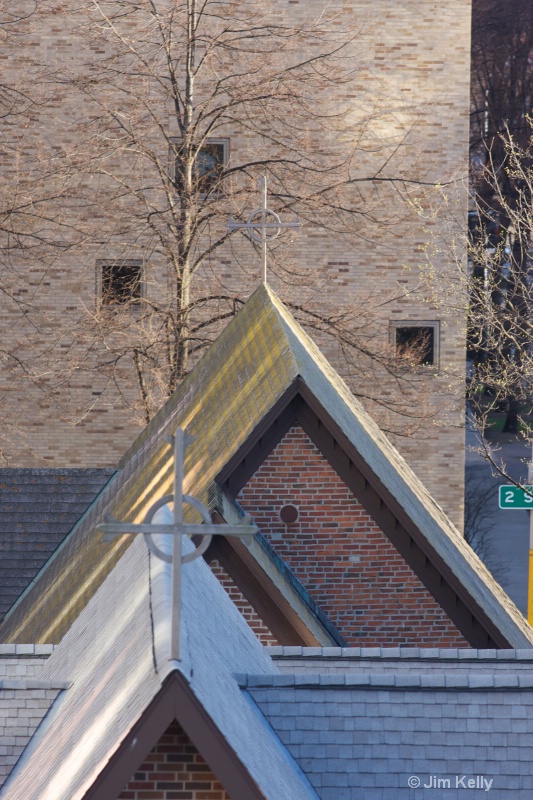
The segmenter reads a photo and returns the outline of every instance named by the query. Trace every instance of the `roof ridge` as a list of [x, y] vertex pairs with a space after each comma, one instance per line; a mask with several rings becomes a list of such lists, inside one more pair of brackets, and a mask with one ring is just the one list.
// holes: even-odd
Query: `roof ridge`
[[510, 673], [496, 674], [474, 673], [465, 674], [447, 673], [373, 673], [337, 674], [268, 674], [262, 675], [236, 674], [235, 677], [240, 687], [249, 690], [275, 688], [314, 689], [376, 689], [399, 690], [460, 690], [467, 691], [498, 690], [531, 691], [533, 687], [533, 675]]

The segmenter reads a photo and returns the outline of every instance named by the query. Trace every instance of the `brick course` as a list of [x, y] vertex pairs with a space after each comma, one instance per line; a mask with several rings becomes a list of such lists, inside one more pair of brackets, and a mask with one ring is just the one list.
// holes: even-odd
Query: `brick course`
[[231, 800], [230, 796], [223, 788], [207, 764], [178, 723], [173, 722], [143, 762], [120, 794], [117, 800]]
[[249, 625], [263, 645], [270, 646], [278, 645], [278, 641], [256, 612], [231, 578], [218, 561], [214, 560], [210, 565], [211, 569]]
[[[467, 642], [402, 557], [302, 430], [293, 427], [264, 462], [240, 493], [239, 500], [274, 547], [350, 645], [379, 646], [468, 647]], [[291, 503], [299, 507], [299, 519], [295, 524], [284, 525], [279, 518], [279, 510], [284, 503]]]
[[[451, 0], [443, 5], [430, 0], [380, 0], [379, 13], [369, 0], [341, 0], [337, 24], [354, 22], [362, 34], [355, 46], [354, 65], [360, 68], [360, 80], [347, 97], [343, 87], [331, 87], [333, 101], [353, 103], [353, 129], [356, 133], [353, 172], [358, 188], [354, 201], [360, 209], [353, 240], [347, 241], [309, 224], [279, 251], [269, 273], [269, 282], [283, 299], [307, 306], [319, 300], [327, 313], [351, 315], [373, 306], [377, 326], [373, 340], [380, 348], [388, 342], [390, 321], [427, 319], [441, 322], [440, 363], [427, 404], [438, 414], [421, 436], [398, 438], [396, 444], [458, 526], [462, 525], [462, 503], [464, 391], [458, 386], [455, 403], [447, 401], [451, 376], [464, 373], [464, 318], [451, 312], [456, 302], [447, 302], [446, 313], [420, 291], [419, 265], [432, 235], [451, 246], [432, 248], [436, 275], [450, 275], [449, 253], [457, 244], [456, 232], [444, 227], [443, 215], [465, 227], [466, 190], [460, 181], [467, 176], [471, 0]], [[65, 247], [43, 262], [31, 247], [23, 254], [9, 253], [13, 268], [4, 270], [0, 322], [4, 350], [24, 358], [35, 335], [39, 353], [56, 347], [56, 357], [68, 363], [52, 397], [40, 391], [57, 381], [42, 364], [34, 365], [42, 383], [39, 387], [5, 364], [0, 378], [3, 418], [16, 426], [13, 441], [3, 442], [14, 466], [113, 466], [143, 427], [143, 420], [132, 412], [138, 400], [131, 365], [122, 360], [100, 373], [92, 361], [108, 363], [108, 350], [101, 349], [87, 360], [87, 324], [97, 307], [97, 261], [113, 258], [146, 258], [149, 277], [146, 296], [155, 303], [170, 279], [157, 259], [151, 236], [142, 233], [136, 215], [130, 218], [123, 203], [113, 203], [89, 176], [60, 207]], [[22, 20], [4, 37], [3, 83], [17, 87], [22, 78], [34, 79], [34, 92], [44, 79], [47, 95], [52, 91], [40, 64], [85, 72], [86, 61], [97, 78], [98, 60], [109, 56], [102, 41], [97, 49], [84, 28], [77, 29], [76, 13], [83, 5], [69, 0], [58, 4], [43, 21], [33, 13], [33, 3], [19, 0]], [[27, 125], [17, 116], [8, 120], [1, 166], [7, 195], [20, 190], [20, 169], [50, 154], [84, 152], [88, 123], [98, 110], [80, 102], [77, 93], [62, 87]], [[217, 291], [246, 297], [257, 285], [260, 269], [245, 237], [236, 237], [199, 271], [193, 291], [199, 296]], [[332, 364], [345, 375], [386, 429], [391, 430], [381, 405], [364, 400], [379, 385], [380, 401], [388, 398], [419, 410], [422, 401], [414, 389], [411, 398], [396, 395], [394, 380], [347, 365], [343, 353], [324, 337], [319, 343]], [[325, 0], [273, 0], [281, 18], [297, 25], [322, 15]], [[265, 140], [257, 141], [241, 130], [225, 130], [235, 162], [263, 152]], [[432, 203], [440, 205], [443, 185], [460, 187], [447, 201], [446, 215], [433, 214]], [[38, 334], [26, 319], [26, 302], [38, 313]], [[164, 139], [153, 146], [159, 158], [168, 159], [168, 141]], [[385, 149], [357, 145], [360, 132], [368, 130], [369, 140]], [[293, 262], [304, 277], [297, 280], [283, 272]], [[132, 316], [125, 321], [124, 336], [136, 334]], [[411, 211], [419, 200], [429, 212], [421, 217]], [[403, 203], [399, 194], [413, 191], [415, 204]], [[134, 76], [132, 97], [140, 96], [142, 85]], [[61, 189], [47, 180], [44, 195]], [[408, 184], [386, 182], [388, 178], [408, 177]], [[114, 101], [122, 108], [126, 92], [121, 90]], [[58, 345], [57, 336], [63, 325], [69, 333]], [[68, 239], [67, 230], [92, 234]], [[30, 180], [34, 201], [39, 199], [38, 186]], [[429, 199], [431, 182], [438, 183], [437, 193]], [[401, 146], [390, 164], [387, 160], [401, 140]], [[14, 280], [19, 274], [28, 278], [23, 285]], [[360, 180], [379, 174], [380, 182]], [[55, 217], [54, 205], [44, 211]], [[40, 65], [32, 72], [32, 58]], [[79, 365], [70, 373], [68, 364]], [[133, 229], [131, 240], [124, 232]]]

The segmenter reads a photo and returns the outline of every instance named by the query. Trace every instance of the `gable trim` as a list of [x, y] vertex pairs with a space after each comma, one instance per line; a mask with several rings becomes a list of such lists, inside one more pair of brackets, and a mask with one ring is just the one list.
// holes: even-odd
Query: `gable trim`
[[257, 540], [248, 545], [235, 538], [215, 537], [204, 557], [208, 564], [216, 558], [258, 615], [281, 645], [320, 646], [346, 646], [346, 643], [327, 618], [315, 604], [298, 581], [276, 555], [267, 553], [268, 543]]
[[233, 500], [244, 485], [298, 419], [299, 410], [302, 404], [302, 398], [300, 393], [301, 379], [297, 377], [288, 388], [270, 409], [243, 444], [229, 460], [215, 478], [215, 482], [222, 486]]
[[266, 800], [265, 796], [233, 749], [229, 746], [221, 731], [199, 702], [184, 677], [179, 672], [173, 672], [166, 680], [163, 686], [115, 752], [104, 769], [90, 788], [83, 796], [83, 800], [109, 800], [119, 795], [133, 775], [172, 722], [176, 720], [222, 784], [233, 800]]
[[487, 615], [431, 545], [421, 531], [380, 480], [301, 378], [299, 376], [263, 420], [260, 431], [248, 439], [218, 475], [217, 480], [233, 499], [292, 426], [298, 423], [388, 538], [472, 647], [483, 649], [512, 647], [510, 642]]

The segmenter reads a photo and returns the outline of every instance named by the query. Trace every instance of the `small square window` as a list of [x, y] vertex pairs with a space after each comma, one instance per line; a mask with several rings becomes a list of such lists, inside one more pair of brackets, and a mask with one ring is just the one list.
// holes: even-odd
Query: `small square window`
[[[208, 139], [198, 154], [193, 175], [196, 190], [202, 195], [217, 195], [220, 191], [220, 178], [224, 167], [228, 160], [228, 139]], [[182, 161], [180, 155], [180, 145], [179, 140], [176, 144], [176, 152], [174, 176], [176, 188], [179, 194], [182, 181]]]
[[396, 321], [391, 324], [391, 339], [398, 355], [407, 355], [415, 364], [424, 365], [438, 365], [439, 355], [439, 323], [435, 321], [412, 322], [408, 321]]
[[100, 272], [101, 288], [100, 295], [102, 304], [108, 306], [123, 306], [140, 301], [142, 294], [142, 261], [128, 261], [120, 260], [112, 262], [104, 262], [100, 264]]

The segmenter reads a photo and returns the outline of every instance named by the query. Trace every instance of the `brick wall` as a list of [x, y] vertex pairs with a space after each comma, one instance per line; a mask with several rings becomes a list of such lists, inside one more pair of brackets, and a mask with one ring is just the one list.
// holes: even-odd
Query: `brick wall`
[[[464, 372], [464, 319], [452, 315], [453, 300], [444, 310], [419, 291], [419, 266], [433, 234], [448, 247], [431, 247], [436, 275], [445, 275], [456, 238], [443, 224], [443, 215], [464, 225], [466, 192], [461, 180], [468, 168], [470, 0], [436, 3], [432, 0], [381, 0], [378, 13], [370, 0], [344, 0], [334, 6], [361, 30], [353, 63], [361, 69], [359, 85], [346, 97], [344, 87], [331, 87], [333, 103], [352, 103], [354, 141], [347, 141], [357, 186], [353, 239], [346, 240], [308, 224], [289, 242], [285, 237], [269, 272], [269, 282], [282, 298], [306, 306], [320, 301], [327, 314], [343, 313], [350, 318], [372, 306], [377, 326], [373, 340], [380, 349], [388, 342], [390, 321], [441, 321], [440, 371], [431, 376], [433, 387], [427, 402], [440, 424], [425, 425], [424, 436], [397, 438], [399, 449], [458, 526], [462, 524], [463, 422], [462, 386], [458, 388], [455, 402], [444, 406], [452, 374]], [[90, 321], [97, 307], [97, 260], [115, 258], [146, 258], [148, 272], [147, 299], [157, 304], [170, 278], [158, 261], [157, 252], [136, 211], [130, 219], [121, 201], [112, 204], [101, 183], [88, 175], [61, 206], [59, 216], [64, 222], [62, 247], [43, 260], [33, 246], [23, 254], [10, 253], [10, 270], [4, 270], [0, 328], [4, 350], [25, 357], [31, 344], [40, 353], [51, 352], [50, 364], [32, 364], [41, 384], [37, 386], [5, 363], [0, 375], [3, 422], [0, 439], [6, 436], [6, 420], [16, 426], [11, 442], [0, 441], [16, 466], [113, 466], [142, 428], [144, 416], [133, 413], [139, 398], [130, 361], [113, 362], [114, 339], [103, 349], [99, 337], [110, 321], [97, 326], [98, 347], [92, 351]], [[98, 59], [107, 57], [105, 40], [97, 48], [75, 16], [85, 4], [65, 0], [41, 23], [28, 0], [17, 2], [28, 10], [15, 35], [4, 38], [3, 82], [17, 86], [25, 72], [27, 59], [87, 75], [84, 66], [88, 61], [97, 78]], [[52, 105], [40, 107], [34, 123], [14, 117], [4, 139], [9, 146], [0, 166], [7, 196], [20, 188], [20, 168], [50, 150], [75, 154], [87, 144], [87, 124], [92, 112], [76, 93], [61, 88]], [[259, 283], [259, 265], [245, 237], [236, 237], [198, 273], [193, 290], [197, 296], [216, 293], [248, 295]], [[378, 385], [381, 397], [419, 409], [420, 399], [415, 390], [409, 399], [395, 393], [395, 381], [347, 365], [342, 353], [324, 338], [320, 343], [329, 359], [365, 398]], [[273, 0], [281, 17], [297, 24], [321, 16], [325, 0]], [[255, 158], [266, 146], [241, 130], [227, 130], [232, 159]], [[445, 215], [432, 214], [432, 201], [438, 206], [443, 185], [461, 187], [449, 200]], [[136, 316], [125, 319], [120, 341], [136, 335]], [[168, 161], [168, 141], [163, 137], [154, 150], [163, 161]], [[27, 320], [27, 303], [39, 311], [36, 327]], [[368, 406], [390, 430], [379, 403]], [[411, 212], [419, 200], [429, 208], [423, 217]], [[49, 366], [63, 364], [60, 380], [50, 375]], [[122, 85], [114, 103], [122, 108], [127, 92]], [[414, 192], [415, 204], [403, 203], [401, 192]], [[133, 78], [132, 98], [138, 98], [143, 86]], [[288, 264], [296, 265], [300, 278], [285, 275]], [[358, 141], [363, 130], [378, 148]], [[53, 197], [56, 185], [47, 180], [44, 190]], [[53, 205], [41, 212], [54, 218], [58, 209]], [[30, 181], [32, 200], [38, 200], [37, 184]], [[257, 197], [252, 195], [247, 211], [257, 206]], [[406, 175], [408, 183], [386, 181]], [[138, 185], [125, 165], [127, 181]], [[48, 74], [38, 66], [36, 81]], [[166, 125], [171, 116], [165, 111], [160, 117]], [[439, 187], [429, 200], [431, 182]], [[41, 390], [56, 386], [52, 397]], [[14, 278], [21, 274], [26, 280], [21, 286]], [[150, 108], [154, 97], [142, 95]], [[57, 340], [63, 326], [69, 335]], [[362, 180], [379, 174], [381, 181]], [[127, 158], [127, 147], [116, 157]], [[236, 212], [230, 203], [228, 217]]]
[[231, 800], [230, 796], [223, 788], [203, 758], [191, 742], [178, 723], [174, 722], [169, 727], [120, 794], [117, 800]]
[[218, 579], [238, 609], [263, 645], [276, 645], [280, 643], [274, 636], [266, 625], [256, 612], [231, 578], [218, 561], [214, 560], [210, 565], [211, 569]]
[[[350, 645], [379, 646], [465, 647], [469, 645], [409, 566], [301, 429], [293, 427], [257, 471], [240, 493], [239, 500], [274, 547]], [[279, 520], [279, 510], [284, 503], [292, 503], [300, 509], [297, 523], [286, 525]]]

